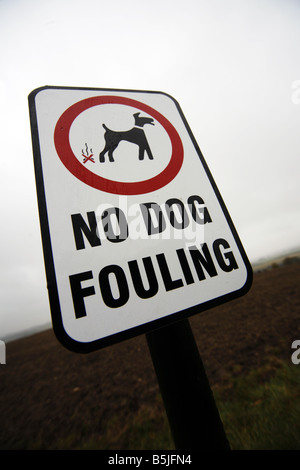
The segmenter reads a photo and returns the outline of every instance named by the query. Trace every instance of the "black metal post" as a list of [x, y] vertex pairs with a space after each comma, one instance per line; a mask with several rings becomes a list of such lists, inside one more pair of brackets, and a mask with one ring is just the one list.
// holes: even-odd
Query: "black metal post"
[[177, 450], [230, 450], [230, 448], [214, 399], [197, 346], [194, 337], [189, 321], [184, 320], [146, 334], [147, 340], [168, 418], [175, 445]]

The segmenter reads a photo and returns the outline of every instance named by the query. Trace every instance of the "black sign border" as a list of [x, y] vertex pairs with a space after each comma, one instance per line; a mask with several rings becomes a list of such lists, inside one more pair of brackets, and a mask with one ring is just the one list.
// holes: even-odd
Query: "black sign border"
[[[252, 268], [227, 209], [206, 162], [182, 111], [178, 102], [170, 95], [163, 92], [155, 91], [124, 89], [97, 88], [62, 86], [43, 86], [32, 91], [28, 97], [35, 176], [41, 234], [48, 292], [53, 328], [56, 337], [66, 348], [74, 352], [83, 353], [88, 353], [122, 341], [163, 327], [245, 295], [251, 287], [253, 279], [253, 273]], [[229, 226], [247, 270], [247, 279], [242, 288], [205, 302], [166, 316], [115, 334], [89, 342], [80, 342], [70, 337], [65, 330], [63, 324], [56, 278], [55, 266], [51, 242], [46, 200], [41, 156], [35, 100], [37, 94], [46, 89], [75, 90], [112, 92], [156, 94], [164, 95], [173, 100], [204, 168]]]

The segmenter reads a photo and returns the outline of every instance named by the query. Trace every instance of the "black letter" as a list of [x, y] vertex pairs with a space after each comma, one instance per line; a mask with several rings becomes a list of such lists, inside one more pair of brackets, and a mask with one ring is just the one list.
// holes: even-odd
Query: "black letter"
[[92, 279], [93, 275], [92, 271], [87, 271], [89, 272], [85, 272], [69, 276], [69, 278], [72, 294], [75, 313], [75, 318], [80, 318], [86, 316], [86, 311], [84, 301], [84, 297], [96, 294], [93, 286], [91, 286], [84, 288], [81, 287], [81, 282], [88, 279]]
[[[120, 242], [126, 240], [128, 236], [128, 227], [125, 215], [124, 215], [123, 211], [118, 208], [114, 207], [115, 208], [110, 208], [103, 212], [102, 217], [102, 221], [105, 233], [108, 240], [112, 242]], [[113, 229], [111, 218], [112, 215], [115, 215], [120, 229], [120, 234], [116, 235]]]
[[169, 291], [183, 286], [183, 282], [181, 279], [173, 280], [172, 280], [168, 266], [164, 254], [158, 254], [156, 256], [162, 276], [166, 291]]
[[71, 215], [73, 227], [74, 236], [77, 250], [83, 249], [85, 248], [84, 241], [82, 233], [83, 231], [91, 246], [97, 246], [101, 245], [101, 241], [97, 234], [97, 224], [96, 217], [94, 212], [88, 212], [87, 214], [89, 223], [89, 227], [85, 222], [81, 214], [75, 214]]
[[195, 282], [185, 253], [184, 249], [178, 249], [177, 252], [178, 259], [179, 259], [186, 282], [188, 285], [193, 283]]
[[[221, 244], [224, 248], [230, 248], [230, 246], [226, 240], [222, 239], [218, 239], [214, 241], [213, 245], [213, 249], [217, 260], [219, 265], [223, 271], [228, 272], [229, 272], [235, 269], [238, 269], [238, 266], [233, 254], [231, 251], [226, 253], [222, 256], [220, 249]], [[226, 258], [229, 262], [230, 263], [225, 263], [224, 258]]]
[[[148, 235], [159, 233], [165, 230], [166, 226], [165, 220], [164, 219], [163, 214], [158, 204], [154, 203], [142, 203], [144, 204], [140, 204], [140, 206], [142, 214], [148, 233]], [[154, 226], [152, 220], [150, 209], [153, 209], [158, 222], [158, 225]]]
[[206, 243], [205, 242], [202, 246], [202, 250], [205, 256], [202, 255], [196, 247], [197, 246], [193, 246], [189, 247], [190, 253], [196, 270], [200, 281], [205, 279], [205, 275], [203, 271], [202, 265], [206, 270], [211, 277], [217, 276], [217, 272], [210, 254]]
[[[189, 219], [183, 203], [180, 200], [173, 198], [166, 201], [166, 211], [169, 218], [170, 222], [174, 228], [182, 229], [186, 228], [189, 224]], [[177, 219], [176, 220], [175, 214], [171, 207], [171, 206], [175, 204], [179, 207], [179, 208], [181, 215], [181, 220], [179, 223]]]
[[[104, 303], [109, 307], [114, 308], [120, 307], [124, 305], [128, 301], [129, 297], [129, 291], [127, 282], [125, 274], [123, 270], [120, 266], [116, 265], [110, 265], [105, 267], [100, 271], [99, 276], [99, 283]], [[115, 276], [119, 291], [119, 296], [116, 300], [113, 296], [109, 280], [109, 276], [112, 272]]]
[[202, 198], [198, 196], [194, 195], [195, 196], [190, 196], [187, 201], [193, 218], [198, 224], [204, 224], [212, 222], [212, 220], [209, 213], [207, 208], [206, 207], [202, 208], [198, 208], [198, 212], [195, 206], [195, 201], [196, 201], [203, 206], [204, 202]]
[[144, 299], [152, 297], [158, 292], [158, 284], [153, 265], [151, 257], [143, 258], [143, 262], [145, 270], [147, 275], [147, 279], [149, 284], [149, 288], [145, 290], [140, 272], [137, 261], [136, 260], [128, 262], [134, 286], [136, 292], [139, 297]]

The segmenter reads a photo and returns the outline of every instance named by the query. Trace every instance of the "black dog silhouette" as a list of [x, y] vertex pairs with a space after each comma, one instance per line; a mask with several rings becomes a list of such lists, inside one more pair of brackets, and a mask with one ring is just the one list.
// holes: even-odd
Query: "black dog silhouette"
[[143, 160], [145, 152], [147, 152], [149, 159], [153, 159], [153, 156], [144, 132], [141, 128], [146, 124], [154, 125], [153, 119], [148, 117], [139, 117], [140, 113], [133, 114], [135, 121], [135, 127], [127, 131], [114, 131], [110, 129], [104, 124], [102, 125], [106, 131], [104, 135], [105, 141], [105, 145], [104, 149], [100, 152], [99, 157], [100, 162], [105, 162], [105, 155], [108, 151], [109, 162], [114, 162], [113, 153], [121, 141], [127, 141], [135, 144], [139, 146], [139, 160]]

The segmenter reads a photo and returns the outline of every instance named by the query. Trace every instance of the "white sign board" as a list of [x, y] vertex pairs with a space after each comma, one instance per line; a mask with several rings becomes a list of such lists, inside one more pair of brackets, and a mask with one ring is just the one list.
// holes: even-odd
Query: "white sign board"
[[228, 213], [201, 153], [177, 102], [167, 94], [157, 92], [56, 87], [42, 87], [29, 94], [29, 101], [37, 190], [48, 288], [54, 330], [59, 340], [71, 350], [86, 352], [165, 325], [242, 295], [250, 288], [252, 277], [251, 267]]

